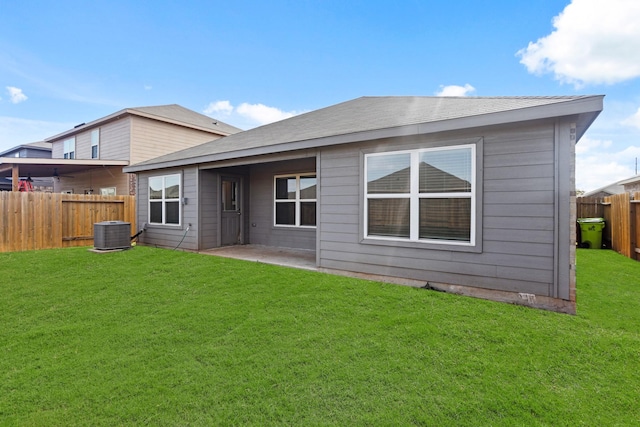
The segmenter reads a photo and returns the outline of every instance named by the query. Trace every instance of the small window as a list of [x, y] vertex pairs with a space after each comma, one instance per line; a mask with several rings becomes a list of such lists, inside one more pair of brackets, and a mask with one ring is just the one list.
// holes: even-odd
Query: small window
[[100, 188], [100, 195], [105, 196], [115, 196], [116, 194], [116, 187], [107, 187], [105, 188]]
[[95, 129], [91, 131], [91, 158], [94, 159], [98, 159], [99, 157], [99, 149], [100, 131], [99, 129]]
[[181, 178], [180, 174], [174, 174], [172, 175], [149, 177], [149, 223], [168, 225], [180, 225], [180, 207], [181, 185]]
[[67, 139], [63, 143], [63, 158], [66, 159], [75, 159], [75, 137]]
[[372, 238], [470, 245], [475, 244], [475, 145], [458, 146], [388, 153], [378, 153], [365, 155], [366, 195], [365, 206], [365, 237]]
[[274, 221], [276, 226], [311, 227], [316, 227], [316, 218], [317, 184], [315, 174], [300, 174], [302, 175], [280, 176], [276, 176], [274, 185], [275, 189], [274, 200]]

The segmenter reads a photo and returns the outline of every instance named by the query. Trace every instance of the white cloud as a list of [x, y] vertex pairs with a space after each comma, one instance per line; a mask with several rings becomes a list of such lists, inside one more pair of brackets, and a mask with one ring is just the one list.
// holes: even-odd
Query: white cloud
[[580, 190], [591, 191], [630, 177], [635, 176], [635, 159], [640, 157], [640, 146], [629, 146], [621, 150], [615, 151], [611, 151], [612, 141], [595, 140], [583, 137], [576, 146], [576, 188]]
[[464, 86], [452, 85], [447, 86], [441, 85], [440, 90], [436, 92], [436, 96], [453, 97], [460, 97], [469, 96], [473, 92], [475, 92], [475, 88], [469, 84], [465, 84]]
[[623, 120], [622, 123], [624, 125], [635, 127], [640, 129], [640, 109], [639, 107], [635, 114]]
[[240, 128], [246, 129], [267, 124], [295, 116], [302, 112], [291, 111], [287, 112], [277, 108], [258, 103], [259, 104], [241, 103], [238, 107], [234, 107], [228, 100], [220, 100], [208, 104], [203, 111], [207, 115], [217, 118], [220, 116], [226, 121]]
[[204, 109], [204, 113], [209, 115], [212, 114], [221, 113], [227, 115], [231, 114], [233, 112], [234, 108], [228, 100], [224, 100], [220, 101], [212, 102]]
[[601, 140], [591, 139], [587, 137], [582, 137], [574, 150], [576, 150], [576, 155], [587, 154], [588, 152], [596, 150], [600, 148], [609, 148], [612, 144], [612, 140]]
[[17, 104], [25, 101], [29, 98], [21, 91], [23, 90], [16, 87], [8, 86], [6, 87], [8, 94], [9, 92], [10, 100], [13, 104]]
[[237, 109], [238, 114], [247, 117], [261, 125], [267, 124], [289, 118], [297, 114], [296, 112], [286, 112], [274, 107], [266, 106], [262, 104], [254, 104], [242, 103]]
[[587, 84], [611, 84], [635, 78], [640, 75], [640, 2], [636, 0], [573, 0], [553, 21], [554, 31], [521, 49], [517, 54], [530, 73], [536, 74], [553, 73], [555, 78], [561, 82], [573, 84], [577, 87]]

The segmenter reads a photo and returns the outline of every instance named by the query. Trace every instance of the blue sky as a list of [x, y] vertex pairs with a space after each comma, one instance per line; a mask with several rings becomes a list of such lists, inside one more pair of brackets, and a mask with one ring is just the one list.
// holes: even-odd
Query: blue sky
[[42, 140], [81, 123], [94, 120], [123, 108], [175, 103], [245, 129], [361, 96], [394, 95], [437, 95], [482, 96], [605, 94], [605, 110], [577, 146], [577, 188], [588, 191], [635, 174], [635, 158], [640, 156], [640, 25], [640, 1], [621, 0], [437, 1], [180, 1], [0, 1], [0, 152], [18, 144]]

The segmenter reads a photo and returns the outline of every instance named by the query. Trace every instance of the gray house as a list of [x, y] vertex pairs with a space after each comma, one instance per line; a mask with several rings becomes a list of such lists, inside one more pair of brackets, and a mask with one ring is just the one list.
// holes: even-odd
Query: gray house
[[[52, 144], [45, 141], [36, 142], [18, 145], [7, 150], [0, 152], [0, 191], [13, 191], [13, 185], [12, 178], [13, 172], [11, 168], [5, 165], [17, 159], [50, 159], [52, 156]], [[32, 178], [30, 174], [24, 174], [22, 180], [30, 180], [35, 191], [40, 191], [49, 192], [53, 191], [53, 178], [49, 177], [39, 177], [35, 176]], [[9, 177], [2, 176], [8, 172], [10, 172]]]
[[574, 146], [602, 110], [604, 96], [571, 96], [567, 97], [362, 97], [123, 168], [125, 172], [138, 174], [138, 224], [148, 223], [140, 243], [198, 251], [229, 245], [249, 244], [315, 250], [317, 268], [322, 271], [357, 275], [566, 312], [575, 313], [575, 233]]

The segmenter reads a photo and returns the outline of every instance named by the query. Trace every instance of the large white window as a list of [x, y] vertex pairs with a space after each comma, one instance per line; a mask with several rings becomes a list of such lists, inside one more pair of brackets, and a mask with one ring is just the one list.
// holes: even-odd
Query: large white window
[[63, 141], [63, 158], [66, 159], [75, 159], [75, 137], [73, 137]]
[[274, 212], [275, 226], [282, 226], [311, 227], [316, 227], [316, 203], [317, 199], [316, 192], [316, 174], [301, 174], [299, 175], [275, 176]]
[[172, 174], [172, 175], [149, 177], [149, 223], [168, 225], [180, 225], [181, 174]]
[[99, 148], [100, 132], [99, 128], [91, 131], [91, 159], [98, 159], [99, 157]]
[[449, 147], [370, 154], [365, 155], [365, 238], [471, 245], [475, 245], [475, 145], [461, 145]]

